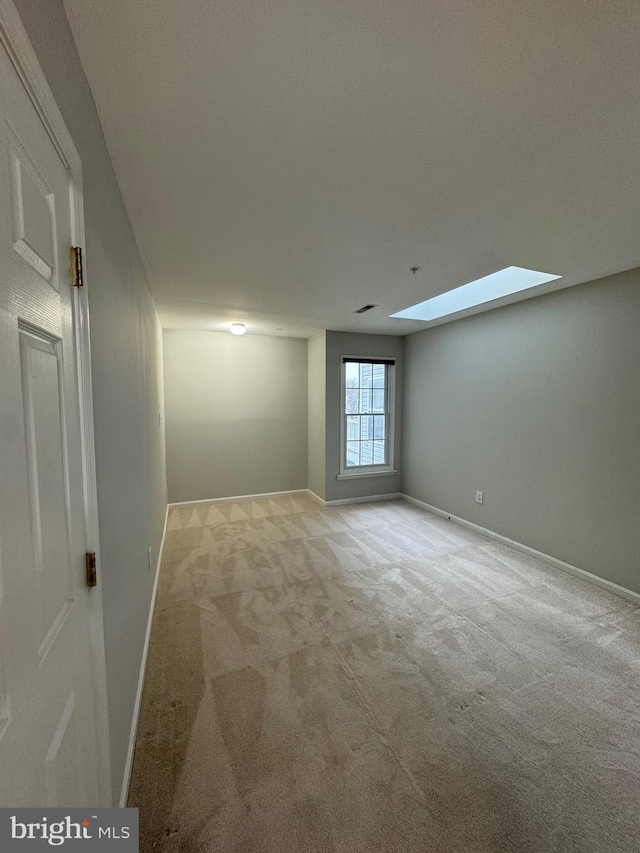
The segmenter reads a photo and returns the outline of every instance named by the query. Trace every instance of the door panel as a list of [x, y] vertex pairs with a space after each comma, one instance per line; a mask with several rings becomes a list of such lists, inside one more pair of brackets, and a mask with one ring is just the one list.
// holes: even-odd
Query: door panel
[[86, 587], [84, 564], [86, 545], [84, 490], [73, 289], [69, 281], [68, 261], [72, 235], [70, 175], [2, 46], [0, 46], [0, 679], [0, 806], [66, 806], [99, 805], [99, 747], [92, 630], [91, 591]]
[[55, 197], [22, 148], [14, 134], [11, 156], [12, 198], [14, 241], [14, 249], [22, 257], [48, 282], [58, 290], [57, 280], [54, 274], [56, 265], [54, 251], [56, 235], [55, 230]]
[[64, 428], [61, 403], [64, 399], [59, 361], [62, 343], [57, 340], [48, 340], [33, 333], [20, 330], [22, 394], [24, 409], [28, 483], [31, 512], [31, 530], [36, 572], [38, 576], [38, 596], [41, 615], [41, 657], [48, 651], [73, 603], [72, 586], [68, 486], [63, 437]]
[[[80, 752], [81, 742], [81, 724], [78, 719], [82, 711], [76, 707], [76, 693], [72, 690], [67, 698], [53, 734], [45, 759], [46, 770], [47, 804], [52, 807], [60, 803], [74, 803], [82, 800], [82, 790], [84, 783], [83, 764]], [[70, 766], [78, 767], [80, 772], [73, 775], [67, 774], [64, 769]]]

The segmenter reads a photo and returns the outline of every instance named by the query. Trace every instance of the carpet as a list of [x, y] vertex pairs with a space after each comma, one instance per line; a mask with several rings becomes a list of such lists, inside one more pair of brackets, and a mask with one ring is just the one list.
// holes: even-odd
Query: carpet
[[629, 602], [455, 523], [399, 501], [322, 508], [304, 493], [276, 497], [178, 506], [169, 512], [128, 804], [140, 808], [142, 851], [252, 853], [369, 853], [373, 851], [407, 853], [636, 853], [640, 848], [640, 610]]

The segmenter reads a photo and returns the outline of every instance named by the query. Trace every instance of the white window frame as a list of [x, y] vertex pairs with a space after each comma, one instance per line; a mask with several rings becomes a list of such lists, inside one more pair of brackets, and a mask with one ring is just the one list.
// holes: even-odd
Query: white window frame
[[[337, 476], [338, 480], [389, 475], [396, 474], [394, 449], [395, 427], [395, 385], [396, 359], [376, 356], [368, 356], [342, 355], [341, 360], [340, 422], [340, 472]], [[385, 400], [387, 459], [386, 464], [347, 467], [346, 462], [347, 441], [347, 416], [345, 403], [346, 395], [346, 362], [369, 362], [385, 365]]]

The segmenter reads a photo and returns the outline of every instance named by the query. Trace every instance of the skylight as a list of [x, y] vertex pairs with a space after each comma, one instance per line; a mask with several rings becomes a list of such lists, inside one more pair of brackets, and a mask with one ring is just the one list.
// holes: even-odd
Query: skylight
[[449, 315], [529, 289], [560, 278], [560, 276], [513, 266], [511, 266], [446, 292], [391, 315], [395, 318], [429, 321]]

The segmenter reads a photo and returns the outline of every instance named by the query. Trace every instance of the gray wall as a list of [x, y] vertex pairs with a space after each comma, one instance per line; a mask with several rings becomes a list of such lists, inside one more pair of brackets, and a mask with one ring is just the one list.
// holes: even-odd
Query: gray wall
[[[406, 345], [403, 492], [640, 593], [640, 270], [636, 270], [496, 310], [409, 336]], [[476, 489], [485, 491], [484, 505], [474, 503]]]
[[307, 340], [251, 335], [236, 337], [228, 333], [167, 330], [164, 334], [164, 352], [169, 500], [175, 502], [300, 489], [307, 488]]
[[153, 584], [153, 572], [148, 571], [147, 547], [151, 545], [154, 565], [158, 555], [166, 506], [164, 438], [158, 415], [162, 410], [161, 332], [129, 222], [103, 138], [101, 127], [60, 0], [15, 0], [18, 10], [83, 163], [86, 246], [90, 315], [101, 555], [114, 802], [118, 800], [122, 783]]
[[308, 340], [308, 488], [320, 498], [325, 499], [326, 457], [325, 445], [326, 429], [326, 332], [322, 331]]
[[[325, 500], [330, 501], [400, 492], [401, 479], [400, 462], [402, 455], [403, 354], [404, 350], [403, 337], [346, 333], [326, 331], [326, 485]], [[388, 357], [396, 359], [396, 393], [395, 398], [396, 418], [395, 465], [399, 474], [341, 480], [335, 479], [340, 471], [340, 421], [342, 408], [341, 393], [341, 368], [343, 355]]]

